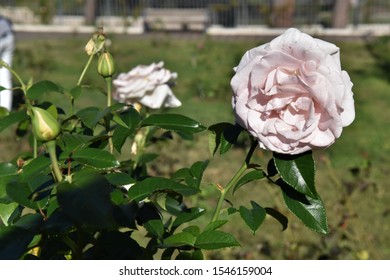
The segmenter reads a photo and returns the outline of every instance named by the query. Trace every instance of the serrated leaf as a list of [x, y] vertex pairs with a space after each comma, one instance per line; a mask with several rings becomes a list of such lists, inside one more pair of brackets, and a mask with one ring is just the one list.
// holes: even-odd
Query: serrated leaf
[[265, 209], [266, 213], [276, 219], [282, 226], [282, 231], [284, 231], [288, 226], [288, 221], [287, 217], [283, 215], [283, 214], [276, 210], [272, 208], [266, 207]]
[[98, 122], [100, 121], [101, 117], [101, 112], [99, 108], [95, 107], [88, 107], [86, 108], [81, 110], [76, 113], [76, 115], [87, 128], [93, 129]]
[[263, 222], [266, 216], [266, 212], [265, 209], [252, 200], [251, 203], [252, 207], [253, 208], [249, 209], [243, 206], [240, 206], [239, 211], [241, 217], [244, 221], [247, 226], [249, 227], [253, 234], [255, 234], [258, 229]]
[[199, 188], [202, 180], [203, 174], [207, 167], [209, 163], [209, 161], [207, 160], [205, 161], [200, 161], [196, 162], [190, 167], [190, 171], [192, 175], [196, 182], [198, 188]]
[[214, 155], [219, 148], [221, 154], [226, 153], [231, 147], [233, 143], [235, 143], [242, 130], [240, 126], [228, 123], [218, 123], [213, 125], [208, 128], [209, 134], [209, 148], [212, 155]]
[[229, 221], [225, 220], [218, 220], [213, 222], [212, 222], [205, 227], [204, 231], [214, 231], [219, 228], [226, 224]]
[[234, 187], [233, 192], [234, 193], [240, 188], [244, 185], [252, 181], [264, 178], [265, 176], [264, 172], [262, 170], [258, 170], [256, 169], [251, 171], [250, 171], [240, 178], [239, 180]]
[[38, 217], [41, 215], [33, 215], [29, 214], [20, 218], [20, 219], [16, 225], [5, 227], [0, 227], [0, 260], [15, 260], [21, 258], [24, 254], [28, 246], [34, 237], [36, 233], [36, 229], [42, 222], [42, 217]]
[[131, 131], [134, 131], [136, 127], [137, 127], [141, 120], [141, 117], [139, 113], [135, 108], [131, 107], [128, 108], [128, 109], [123, 112], [119, 114], [115, 114], [113, 118], [113, 121], [122, 126], [125, 127]]
[[99, 228], [111, 228], [115, 226], [113, 214], [113, 205], [110, 196], [110, 187], [109, 183], [103, 176], [98, 173], [89, 171], [81, 171], [83, 172], [76, 173], [71, 183], [64, 181], [59, 184], [57, 188], [57, 199], [62, 210], [71, 218], [81, 224]]
[[201, 208], [193, 207], [195, 208], [190, 208], [188, 212], [184, 212], [180, 213], [174, 221], [172, 225], [172, 228], [176, 228], [182, 224], [188, 222], [197, 218], [204, 214], [205, 210]]
[[282, 189], [283, 193], [283, 197], [286, 204], [289, 210], [309, 228], [314, 231], [325, 234], [329, 232], [326, 213], [324, 205], [320, 197], [314, 198], [305, 195], [297, 191], [290, 186], [283, 182], [278, 182]]
[[135, 183], [135, 180], [129, 174], [125, 173], [117, 172], [113, 172], [115, 173], [110, 173], [105, 175], [105, 177], [109, 182], [109, 183], [113, 185], [118, 186], [126, 185]]
[[30, 119], [25, 111], [20, 111], [18, 112], [13, 112], [6, 116], [2, 118], [1, 117], [0, 126], [0, 132], [2, 131], [8, 127], [16, 123], [17, 123]]
[[77, 99], [81, 96], [82, 92], [83, 86], [79, 85], [77, 86], [72, 88], [69, 92], [69, 93], [72, 97], [72, 98], [76, 100]]
[[151, 220], [147, 221], [144, 225], [145, 229], [153, 236], [158, 237], [156, 238], [162, 239], [165, 231], [164, 225], [160, 219], [156, 220]]
[[271, 158], [268, 163], [267, 166], [267, 175], [270, 177], [272, 177], [278, 174], [278, 172], [275, 166], [274, 159], [275, 158]]
[[120, 153], [121, 153], [123, 145], [125, 144], [127, 139], [132, 133], [132, 131], [124, 126], [118, 125], [114, 130], [112, 137], [113, 144], [115, 149]]
[[155, 192], [175, 192], [185, 196], [193, 195], [199, 192], [199, 189], [182, 184], [166, 178], [152, 177], [137, 183], [130, 188], [128, 192], [129, 198], [137, 201], [141, 201]]
[[165, 239], [164, 238], [163, 246], [166, 247], [171, 247], [194, 246], [194, 245], [196, 238], [195, 236], [188, 232], [181, 232], [170, 236]]
[[76, 151], [72, 156], [73, 159], [81, 163], [94, 168], [99, 169], [108, 169], [118, 167], [120, 166], [120, 162], [110, 153], [108, 151], [95, 148], [84, 148], [86, 149], [81, 149]]
[[198, 122], [192, 119], [182, 115], [176, 114], [153, 114], [145, 119], [141, 122], [141, 126], [156, 126], [164, 129], [183, 132], [186, 133], [197, 133], [202, 131], [206, 128]]
[[12, 214], [19, 205], [18, 203], [12, 202], [13, 203], [5, 204], [0, 203], [0, 218], [2, 222], [5, 226], [8, 226], [8, 221]]
[[9, 182], [18, 175], [17, 171], [18, 171], [16, 166], [10, 163], [0, 163], [0, 203], [9, 203], [13, 200], [10, 200], [6, 192], [6, 187], [8, 183]]
[[26, 207], [33, 209], [38, 209], [44, 206], [45, 202], [35, 201], [31, 198], [31, 196], [34, 191], [33, 187], [28, 183], [22, 182], [17, 180], [13, 180], [7, 184], [6, 189], [8, 196], [14, 200], [12, 201], [14, 201]]
[[197, 237], [200, 233], [200, 229], [199, 227], [195, 225], [190, 225], [192, 226], [189, 226], [185, 228], [183, 228], [182, 232], [187, 232], [191, 234], [195, 237]]
[[196, 241], [194, 245], [196, 248], [207, 250], [212, 250], [236, 246], [240, 246], [239, 242], [230, 234], [225, 232], [219, 231], [208, 230], [201, 233], [196, 239]]
[[190, 168], [183, 168], [176, 171], [172, 176], [173, 179], [184, 179], [184, 180], [188, 185], [192, 187], [199, 188], [202, 180], [203, 174], [209, 163], [209, 161], [198, 161], [193, 164]]
[[80, 134], [74, 134], [64, 133], [60, 139], [59, 144], [66, 156], [68, 156], [76, 150], [81, 147], [86, 146], [89, 140], [93, 138], [93, 136], [89, 136]]
[[30, 100], [34, 100], [38, 99], [41, 95], [48, 93], [53, 92], [63, 93], [63, 91], [61, 87], [60, 87], [52, 81], [44, 80], [45, 81], [40, 81], [32, 85], [27, 91], [27, 96]]
[[196, 250], [192, 251], [182, 251], [176, 256], [175, 260], [203, 260], [204, 258], [203, 254], [201, 250]]
[[142, 164], [146, 164], [154, 160], [158, 157], [159, 157], [159, 154], [153, 153], [144, 153], [138, 158], [137, 162], [142, 165]]
[[39, 174], [44, 171], [44, 172], [48, 173], [50, 170], [50, 166], [51, 162], [49, 157], [44, 156], [40, 156], [38, 157], [33, 159], [24, 166], [22, 170], [22, 175], [25, 181], [32, 177], [37, 176], [37, 174]]
[[279, 174], [283, 180], [297, 191], [303, 194], [316, 198], [317, 194], [315, 187], [315, 168], [314, 161], [312, 155], [312, 151], [305, 153], [297, 155], [285, 155], [274, 153], [274, 163], [277, 170]]

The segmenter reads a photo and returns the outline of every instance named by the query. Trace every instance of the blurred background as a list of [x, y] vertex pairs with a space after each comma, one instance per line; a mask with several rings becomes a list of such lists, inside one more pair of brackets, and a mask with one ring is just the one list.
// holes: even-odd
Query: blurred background
[[0, 0], [1, 14], [5, 15], [12, 19], [15, 24], [48, 24], [73, 26], [102, 24], [118, 28], [139, 26], [141, 31], [147, 31], [155, 29], [168, 30], [189, 30], [206, 31], [211, 27], [248, 27], [252, 26], [277, 27], [288, 27], [294, 25], [306, 25], [319, 28], [344, 28], [350, 25], [373, 24], [389, 24], [390, 18], [390, 1], [386, 0], [195, 0], [59, 0]]
[[[208, 126], [218, 122], [234, 122], [231, 106], [231, 94], [230, 81], [235, 67], [246, 50], [267, 42], [284, 31], [288, 27], [294, 26], [314, 36], [330, 41], [340, 47], [342, 68], [348, 71], [354, 84], [353, 88], [356, 110], [356, 119], [350, 126], [345, 128], [340, 139], [328, 149], [315, 152], [317, 188], [327, 209], [331, 234], [323, 235], [310, 231], [287, 210], [278, 189], [263, 181], [250, 184], [228, 199], [232, 204], [249, 205], [251, 199], [264, 207], [276, 208], [289, 218], [289, 226], [284, 232], [274, 219], [266, 219], [256, 235], [252, 235], [238, 216], [231, 215], [232, 222], [223, 229], [234, 234], [242, 246], [238, 248], [207, 252], [207, 257], [219, 259], [390, 259], [390, 200], [388, 175], [390, 171], [390, 0], [384, 0], [148, 0], [0, 0], [0, 13], [13, 21], [16, 38], [13, 67], [25, 81], [51, 80], [69, 90], [75, 85], [87, 59], [83, 47], [98, 26], [103, 26], [111, 44], [109, 48], [116, 61], [118, 74], [141, 64], [164, 61], [167, 69], [178, 73], [177, 83], [172, 92], [182, 101], [183, 106], [171, 111], [185, 114]], [[212, 212], [216, 202], [216, 190], [209, 183], [225, 184], [240, 166], [245, 156], [247, 141], [241, 138], [239, 145], [226, 155], [210, 157], [207, 134], [196, 135], [195, 142], [174, 137], [173, 143], [163, 143], [150, 148], [150, 152], [162, 153], [150, 166], [150, 173], [166, 177], [179, 168], [186, 167], [199, 160], [211, 160], [205, 174], [202, 194], [189, 202]], [[15, 161], [19, 153], [28, 152], [27, 139], [18, 137], [15, 127], [0, 133], [0, 161]], [[76, 104], [80, 109], [95, 103], [104, 104], [105, 96], [88, 91]], [[272, 154], [258, 148], [254, 160], [265, 167]], [[97, 85], [104, 83], [92, 68], [86, 75], [85, 83]], [[46, 99], [61, 107], [62, 96], [47, 95]], [[15, 88], [14, 110], [18, 110], [20, 104], [19, 93]], [[209, 222], [209, 216], [205, 215], [203, 223]]]

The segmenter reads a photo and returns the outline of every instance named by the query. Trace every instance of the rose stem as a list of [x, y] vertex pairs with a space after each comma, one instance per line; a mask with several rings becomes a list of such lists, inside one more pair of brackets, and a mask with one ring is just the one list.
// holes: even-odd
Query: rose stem
[[[110, 76], [104, 78], [106, 83], [107, 91], [107, 107], [110, 107], [112, 104], [112, 76]], [[109, 144], [109, 150], [112, 155], [114, 151], [114, 149], [112, 137], [112, 133], [110, 129], [110, 122], [108, 118], [106, 121], [106, 129], [108, 133], [109, 139], [108, 138]]]
[[51, 140], [47, 142], [46, 141], [45, 146], [47, 151], [48, 151], [51, 161], [54, 174], [55, 178], [57, 182], [61, 182], [63, 178], [60, 170], [58, 164], [56, 152], [56, 144], [55, 140]]
[[225, 188], [220, 189], [221, 193], [215, 211], [211, 220], [211, 222], [217, 221], [218, 220], [221, 209], [226, 196], [230, 190], [237, 182], [246, 170], [247, 170], [250, 163], [250, 160], [258, 144], [257, 141], [253, 141], [244, 162], [240, 168], [227, 184]]

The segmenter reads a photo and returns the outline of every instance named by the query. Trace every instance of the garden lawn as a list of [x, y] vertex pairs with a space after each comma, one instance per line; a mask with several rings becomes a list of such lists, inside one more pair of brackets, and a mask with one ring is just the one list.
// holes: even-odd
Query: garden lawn
[[[283, 232], [279, 223], [271, 218], [267, 219], [256, 234], [252, 235], [250, 231], [236, 214], [228, 218], [235, 221], [227, 224], [223, 230], [232, 232], [243, 247], [207, 253], [208, 258], [231, 258], [308, 259], [326, 258], [337, 259], [390, 259], [390, 241], [388, 237], [390, 230], [390, 200], [388, 176], [390, 172], [390, 117], [389, 113], [390, 99], [390, 85], [389, 80], [361, 42], [347, 43], [334, 42], [341, 47], [342, 68], [348, 71], [354, 84], [356, 118], [353, 124], [345, 129], [340, 139], [327, 150], [314, 152], [317, 163], [317, 188], [323, 199], [327, 209], [331, 233], [325, 236], [312, 232], [287, 211], [279, 191], [264, 181], [248, 184], [228, 199], [233, 204], [240, 202], [249, 206], [252, 199], [264, 207], [275, 207], [289, 218], [289, 228]], [[109, 35], [111, 43], [110, 49], [115, 59], [118, 72], [126, 72], [136, 65], [164, 61], [166, 68], [178, 73], [177, 83], [172, 92], [182, 101], [183, 106], [172, 111], [192, 117], [207, 126], [217, 122], [235, 122], [232, 113], [230, 80], [233, 74], [232, 68], [236, 66], [245, 51], [260, 44], [260, 40], [251, 39], [231, 40], [215, 39], [200, 35], [186, 36], [167, 34], [155, 34], [155, 36], [139, 36]], [[26, 81], [32, 77], [34, 81], [51, 80], [70, 90], [75, 85], [88, 57], [83, 50], [89, 36], [74, 35], [59, 38], [53, 37], [26, 39], [18, 34], [14, 68]], [[163, 154], [150, 166], [154, 173], [168, 176], [175, 169], [189, 165], [199, 160], [210, 160], [210, 165], [206, 171], [201, 196], [193, 199], [190, 203], [200, 205], [210, 212], [202, 218], [207, 223], [215, 206], [217, 197], [215, 188], [209, 183], [218, 183], [223, 186], [241, 165], [246, 153], [245, 139], [241, 139], [241, 145], [226, 155], [211, 157], [207, 145], [207, 132], [196, 136], [193, 142], [174, 137], [173, 143], [162, 143], [158, 148]], [[13, 160], [26, 146], [22, 140], [14, 142], [12, 130], [6, 130], [0, 136], [0, 161]], [[105, 96], [95, 91], [90, 91], [76, 102], [77, 108], [105, 101]], [[85, 78], [85, 83], [104, 83], [95, 72], [96, 61]], [[258, 149], [254, 159], [263, 166], [272, 154]], [[65, 97], [58, 94], [51, 94], [44, 97], [60, 105]]]

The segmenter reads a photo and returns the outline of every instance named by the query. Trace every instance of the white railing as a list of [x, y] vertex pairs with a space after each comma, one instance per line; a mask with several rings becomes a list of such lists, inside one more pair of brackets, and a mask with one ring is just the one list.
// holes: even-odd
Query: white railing
[[[17, 24], [24, 24], [28, 25], [42, 23], [66, 26], [97, 25], [103, 24], [107, 26], [127, 28], [133, 26], [142, 27], [143, 32], [156, 29], [175, 30], [185, 30], [204, 31], [210, 27], [227, 28], [283, 28], [291, 26], [302, 26], [314, 28], [346, 27], [370, 24], [390, 24], [390, 0], [341, 0], [349, 6], [340, 15], [340, 10], [336, 9], [335, 5], [338, 0], [82, 0], [66, 0], [46, 1], [47, 5], [43, 7], [38, 6], [39, 2], [44, 3], [45, 1], [24, 1], [25, 6], [15, 5], [20, 1], [12, 0], [0, 0], [0, 13], [10, 18]], [[335, 16], [342, 24], [335, 25]]]

